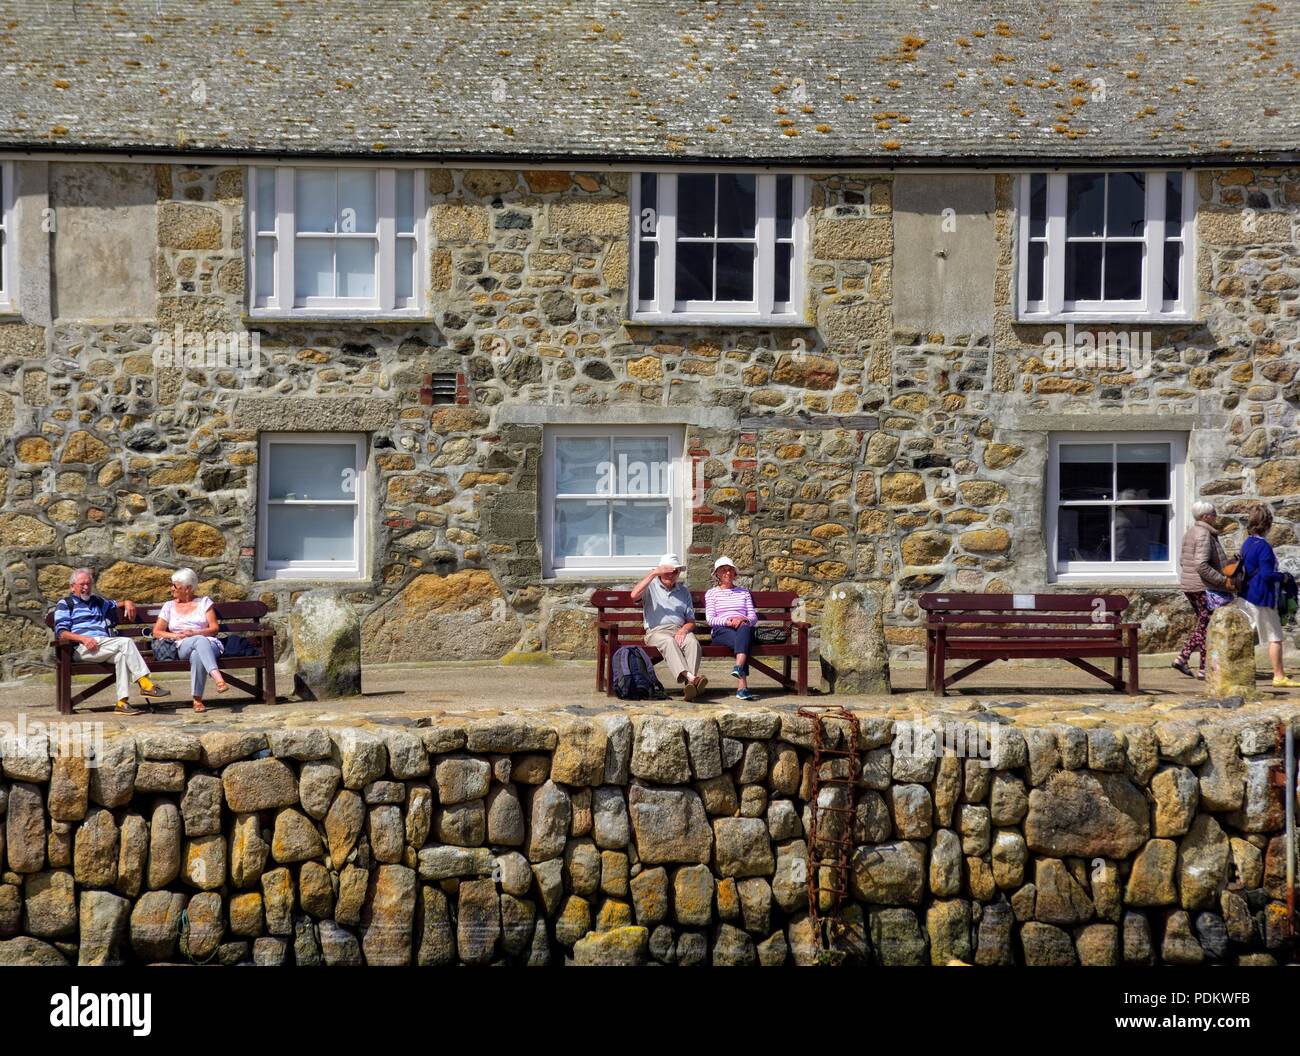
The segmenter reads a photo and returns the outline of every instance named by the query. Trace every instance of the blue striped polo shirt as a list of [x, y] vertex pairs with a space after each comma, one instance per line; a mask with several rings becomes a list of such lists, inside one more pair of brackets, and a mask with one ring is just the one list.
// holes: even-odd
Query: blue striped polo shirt
[[114, 635], [113, 627], [121, 617], [116, 602], [93, 594], [84, 600], [73, 594], [58, 601], [54, 610], [54, 630], [56, 634], [66, 631], [71, 633], [95, 638], [110, 637]]

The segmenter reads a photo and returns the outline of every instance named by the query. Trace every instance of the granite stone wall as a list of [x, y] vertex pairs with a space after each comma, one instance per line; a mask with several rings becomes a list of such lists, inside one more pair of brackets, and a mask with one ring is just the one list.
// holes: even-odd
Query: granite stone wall
[[[543, 583], [538, 534], [539, 447], [546, 423], [680, 422], [703, 488], [690, 519], [689, 580], [704, 587], [711, 555], [727, 551], [754, 587], [798, 590], [814, 621], [828, 585], [851, 578], [888, 588], [887, 635], [896, 648], [918, 644], [916, 594], [943, 584], [962, 590], [1046, 590], [1042, 491], [1050, 430], [1165, 428], [1188, 432], [1193, 488], [1233, 516], [1253, 500], [1269, 501], [1278, 516], [1273, 538], [1284, 560], [1300, 557], [1300, 444], [1294, 427], [1297, 405], [1300, 171], [1239, 169], [1198, 175], [1198, 324], [1152, 327], [1156, 364], [1149, 379], [1046, 368], [1041, 355], [1047, 329], [1014, 322], [1011, 176], [993, 176], [995, 210], [985, 260], [996, 272], [991, 321], [959, 334], [896, 329], [892, 317], [894, 260], [917, 247], [895, 244], [891, 176], [812, 176], [803, 327], [653, 327], [628, 322], [628, 177], [624, 173], [441, 169], [429, 171], [428, 320], [252, 322], [245, 312], [244, 171], [238, 167], [166, 165], [155, 167], [155, 257], [129, 273], [154, 275], [154, 316], [143, 319], [0, 319], [0, 567], [0, 667], [7, 678], [43, 668], [47, 636], [39, 621], [78, 564], [97, 568], [105, 593], [159, 601], [173, 568], [195, 567], [207, 593], [264, 599], [282, 623], [300, 582], [258, 581], [255, 561], [258, 434], [270, 430], [358, 431], [369, 437], [368, 576], [345, 586], [364, 612], [367, 660], [592, 655], [587, 593], [601, 582]], [[154, 334], [185, 331], [257, 334], [261, 351], [256, 370], [158, 365], [151, 353]], [[1145, 649], [1169, 648], [1187, 631], [1189, 609], [1176, 588], [1131, 588]], [[426, 381], [436, 371], [458, 375], [456, 402], [433, 405]], [[433, 611], [445, 633], [427, 628]]]
[[[106, 736], [93, 761], [35, 737], [0, 740], [0, 963], [515, 964], [812, 964], [822, 959], [807, 910], [813, 729], [805, 718], [766, 712], [720, 712], [708, 715], [524, 716], [274, 729], [155, 726]], [[1284, 803], [1271, 774], [1280, 761], [1281, 713], [1255, 709], [1222, 719], [1015, 724], [994, 715], [861, 719], [851, 827], [823, 811], [820, 834], [846, 838], [850, 896], [835, 960], [881, 964], [1270, 964], [1295, 956], [1285, 905]], [[821, 806], [846, 806], [844, 785], [820, 793]], [[830, 745], [844, 745], [848, 726], [828, 722]]]

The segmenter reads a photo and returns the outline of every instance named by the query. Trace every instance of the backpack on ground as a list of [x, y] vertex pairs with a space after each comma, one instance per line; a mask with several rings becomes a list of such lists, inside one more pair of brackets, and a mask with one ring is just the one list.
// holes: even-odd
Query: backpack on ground
[[639, 646], [622, 646], [615, 651], [612, 662], [613, 666], [612, 684], [617, 698], [624, 700], [667, 700], [667, 694], [656, 676], [648, 654]]

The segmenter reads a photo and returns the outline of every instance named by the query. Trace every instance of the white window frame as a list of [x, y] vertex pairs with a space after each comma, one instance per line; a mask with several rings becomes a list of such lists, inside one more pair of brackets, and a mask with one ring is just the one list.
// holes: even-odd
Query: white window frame
[[[736, 170], [712, 169], [707, 172], [700, 170], [645, 171], [658, 177], [657, 241], [659, 246], [654, 300], [640, 300], [641, 189], [640, 172], [631, 173], [631, 258], [629, 298], [631, 319], [638, 322], [683, 323], [799, 323], [804, 322], [806, 221], [808, 205], [808, 180], [800, 174], [784, 172], [756, 173], [757, 223], [756, 234], [755, 297], [752, 302], [732, 302], [676, 301], [674, 288], [677, 236], [677, 177], [684, 173], [715, 175]], [[792, 262], [789, 299], [779, 311], [774, 298], [776, 176], [792, 176]]]
[[[1196, 183], [1193, 173], [1175, 169], [1183, 175], [1181, 235], [1166, 234], [1165, 207], [1166, 176], [1171, 170], [1142, 170], [1146, 178], [1146, 218], [1141, 241], [1145, 244], [1141, 301], [1065, 301], [1065, 264], [1067, 189], [1069, 172], [1024, 173], [1018, 178], [1017, 209], [1017, 319], [1024, 322], [1171, 322], [1191, 320], [1195, 312], [1195, 207]], [[1046, 231], [1046, 272], [1041, 301], [1031, 302], [1028, 298], [1031, 176], [1047, 176]], [[1180, 239], [1183, 245], [1178, 301], [1168, 301], [1163, 298], [1164, 241]], [[1116, 169], [1105, 175], [1138, 170]]]
[[[1187, 522], [1184, 511], [1188, 437], [1187, 433], [1143, 431], [1119, 432], [1085, 432], [1050, 434], [1045, 492], [1045, 534], [1048, 581], [1061, 583], [1102, 581], [1119, 585], [1140, 583], [1165, 585], [1179, 581], [1178, 559], [1182, 536]], [[1171, 506], [1169, 552], [1165, 562], [1104, 562], [1062, 561], [1058, 559], [1058, 512], [1061, 506], [1102, 506], [1131, 505], [1135, 503]], [[1062, 444], [1103, 444], [1107, 443], [1168, 443], [1170, 447], [1170, 498], [1166, 500], [1120, 500], [1117, 495], [1110, 500], [1079, 500], [1062, 503], [1059, 499], [1059, 451]]]
[[[367, 436], [362, 433], [328, 433], [265, 432], [259, 438], [258, 496], [256, 541], [259, 579], [268, 580], [283, 579], [302, 580], [366, 580], [368, 515], [367, 460]], [[353, 558], [349, 561], [301, 561], [273, 562], [269, 560], [267, 543], [269, 508], [273, 505], [352, 505], [355, 509]], [[289, 444], [329, 444], [338, 446], [349, 443], [354, 445], [355, 490], [352, 500], [270, 500], [269, 495], [270, 467], [274, 445]]]
[[16, 221], [14, 185], [14, 167], [11, 161], [0, 161], [0, 312], [9, 313], [16, 311], [16, 293], [18, 285], [16, 272], [17, 254], [14, 250], [14, 242], [16, 235]]
[[[348, 166], [266, 165], [248, 167], [246, 181], [247, 190], [248, 301], [250, 317], [322, 316], [345, 317], [361, 316], [420, 317], [426, 312], [427, 175], [424, 169], [413, 169], [415, 258], [412, 273], [412, 303], [399, 307], [396, 303], [395, 249], [399, 241], [407, 237], [396, 232], [396, 168], [365, 166], [360, 168], [376, 173], [377, 272], [375, 298], [311, 297], [300, 302], [295, 293], [294, 255], [297, 236], [294, 219], [295, 173], [306, 168], [339, 173]], [[262, 299], [258, 293], [257, 246], [259, 238], [274, 238], [274, 278], [272, 294]], [[275, 173], [275, 210], [259, 208], [257, 170], [266, 168]], [[326, 237], [346, 237], [346, 232]]]
[[[541, 472], [541, 535], [544, 577], [550, 579], [573, 578], [624, 578], [633, 571], [643, 572], [654, 565], [661, 554], [599, 557], [567, 557], [556, 560], [553, 551], [555, 532], [554, 518], [556, 498], [554, 461], [556, 439], [560, 437], [644, 437], [667, 438], [669, 446], [669, 479], [667, 493], [633, 496], [637, 500], [665, 498], [668, 505], [667, 551], [681, 555], [686, 549], [688, 528], [687, 519], [691, 506], [691, 480], [690, 463], [685, 454], [685, 429], [681, 426], [664, 425], [620, 426], [613, 425], [567, 426], [545, 426], [543, 437], [543, 454]], [[564, 495], [559, 497], [570, 498], [583, 496]]]

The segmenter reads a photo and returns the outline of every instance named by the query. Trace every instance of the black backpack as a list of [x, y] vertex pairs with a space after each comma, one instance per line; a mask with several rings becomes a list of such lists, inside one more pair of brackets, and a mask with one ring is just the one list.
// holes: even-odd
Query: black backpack
[[617, 649], [613, 657], [613, 686], [616, 696], [623, 700], [667, 700], [667, 693], [657, 678], [647, 653], [640, 646], [624, 646]]

